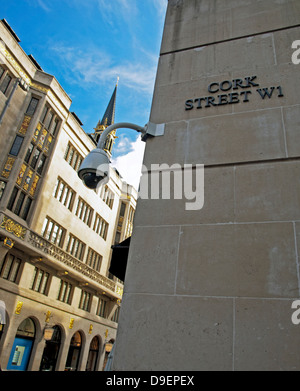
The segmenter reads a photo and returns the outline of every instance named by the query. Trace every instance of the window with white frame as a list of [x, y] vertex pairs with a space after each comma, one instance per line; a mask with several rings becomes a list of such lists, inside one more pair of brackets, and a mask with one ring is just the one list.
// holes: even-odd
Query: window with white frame
[[76, 258], [82, 261], [84, 257], [85, 249], [85, 244], [76, 237], [70, 233], [66, 251]]
[[35, 267], [31, 288], [33, 291], [38, 292], [44, 295], [47, 295], [47, 290], [50, 277], [50, 274], [39, 268]]
[[66, 230], [61, 226], [49, 217], [46, 217], [42, 229], [42, 235], [45, 239], [58, 246], [62, 248], [63, 246]]
[[73, 207], [74, 201], [76, 194], [74, 190], [69, 186], [59, 177], [58, 177], [54, 190], [53, 195], [54, 197], [71, 211]]

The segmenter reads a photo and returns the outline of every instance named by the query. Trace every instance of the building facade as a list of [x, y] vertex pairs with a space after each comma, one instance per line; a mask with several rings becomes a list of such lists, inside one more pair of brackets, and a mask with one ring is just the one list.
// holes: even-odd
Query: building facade
[[119, 309], [122, 298], [123, 284], [109, 273], [112, 246], [125, 238], [132, 230], [132, 216], [136, 207], [137, 192], [126, 184], [115, 170], [111, 169], [109, 182], [96, 191], [88, 190], [78, 178], [77, 171], [83, 159], [95, 146], [95, 139], [83, 131], [81, 122], [75, 113], [70, 112], [71, 101], [54, 76], [45, 73], [32, 56], [28, 56], [19, 45], [20, 41], [6, 21], [2, 20], [0, 24], [0, 189], [0, 300], [5, 308], [0, 325], [0, 362], [3, 370], [70, 370], [89, 371], [102, 370], [116, 336]]
[[147, 140], [144, 164], [150, 171], [151, 164], [165, 165], [155, 173], [160, 176], [176, 171], [184, 175], [184, 165], [193, 165], [195, 199], [197, 192], [197, 165], [204, 165], [204, 204], [185, 205], [193, 200], [188, 197], [165, 199], [139, 199], [130, 249], [113, 366], [114, 370], [286, 370], [300, 370], [300, 322], [295, 320], [300, 291], [299, 268], [300, 238], [300, 118], [299, 61], [294, 61], [300, 34], [300, 2], [296, 0], [169, 0], [151, 113], [151, 123], [166, 124], [165, 136]]

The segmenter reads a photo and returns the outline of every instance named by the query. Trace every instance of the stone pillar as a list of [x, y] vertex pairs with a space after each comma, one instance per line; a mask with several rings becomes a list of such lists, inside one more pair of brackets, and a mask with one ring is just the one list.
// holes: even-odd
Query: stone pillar
[[[204, 207], [198, 210], [187, 207], [188, 198], [172, 197], [174, 188], [178, 194], [178, 182], [171, 189], [171, 199], [140, 199], [137, 206], [118, 330], [113, 370], [300, 370], [300, 326], [292, 323], [292, 302], [300, 297], [299, 269], [300, 233], [300, 91], [298, 86], [300, 67], [292, 62], [292, 43], [300, 37], [300, 4], [298, 0], [216, 0], [169, 0], [150, 120], [155, 123], [166, 123], [165, 136], [148, 139], [143, 164], [150, 170], [152, 164], [164, 164], [164, 174], [176, 164], [184, 176], [184, 165], [204, 164]], [[162, 176], [162, 169], [155, 167], [157, 175]], [[154, 186], [150, 176], [149, 187]], [[197, 178], [194, 170], [194, 187]]]

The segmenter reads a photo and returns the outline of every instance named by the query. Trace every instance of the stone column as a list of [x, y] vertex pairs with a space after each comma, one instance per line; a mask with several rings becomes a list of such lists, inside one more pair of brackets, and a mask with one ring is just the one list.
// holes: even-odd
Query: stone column
[[[298, 0], [216, 0], [169, 0], [150, 120], [155, 123], [166, 123], [165, 136], [148, 139], [143, 164], [150, 170], [152, 164], [165, 164], [164, 171], [156, 166], [157, 175], [173, 171], [172, 164], [180, 165], [184, 179], [184, 165], [204, 164], [204, 207], [198, 210], [187, 207], [188, 198], [177, 199], [172, 193], [175, 189], [178, 197], [178, 183], [171, 186], [171, 199], [140, 199], [137, 205], [118, 331], [113, 370], [300, 370], [300, 328], [292, 323], [292, 304], [300, 295], [299, 269], [300, 233], [300, 90], [298, 86], [300, 67], [292, 62], [292, 43], [300, 37], [300, 4]], [[194, 168], [194, 187], [197, 178]], [[183, 195], [187, 183], [183, 182]]]

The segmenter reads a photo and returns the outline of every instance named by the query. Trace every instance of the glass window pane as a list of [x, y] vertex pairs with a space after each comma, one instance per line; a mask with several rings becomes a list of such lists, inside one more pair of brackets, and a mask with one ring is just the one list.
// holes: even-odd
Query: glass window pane
[[32, 280], [31, 284], [31, 288], [32, 290], [34, 289], [35, 281], [36, 276], [38, 272], [38, 268], [35, 267]]
[[66, 303], [70, 304], [68, 303], [70, 303], [70, 298], [72, 287], [72, 285], [70, 284], [68, 284], [68, 288], [66, 292], [65, 304]]
[[27, 162], [28, 163], [31, 156], [32, 151], [34, 147], [34, 146], [31, 142], [30, 146], [29, 146], [24, 159], [26, 163]]
[[38, 149], [36, 149], [33, 154], [32, 161], [31, 159], [31, 164], [30, 164], [32, 168], [35, 168], [39, 157], [41, 153]]
[[7, 74], [4, 79], [0, 87], [0, 89], [3, 93], [4, 94], [5, 94], [12, 79], [12, 77], [11, 76]]
[[14, 203], [18, 192], [18, 188], [15, 187], [12, 192], [7, 208], [10, 210], [14, 209], [13, 208]]
[[48, 129], [50, 124], [53, 117], [53, 113], [50, 111], [47, 116], [46, 119], [45, 124], [45, 128]]
[[47, 231], [45, 235], [45, 237], [48, 241], [50, 239], [51, 233], [53, 226], [53, 222], [51, 221], [50, 220], [47, 228]]
[[0, 181], [0, 200], [1, 200], [6, 186], [6, 182], [2, 181]]
[[60, 301], [65, 302], [65, 299], [67, 287], [67, 283], [63, 281], [62, 282], [60, 296]]
[[25, 194], [21, 192], [18, 199], [14, 212], [17, 215], [19, 215], [25, 198]]
[[6, 261], [4, 265], [3, 271], [2, 272], [2, 276], [4, 279], [8, 279], [8, 277], [12, 264], [14, 257], [12, 255], [8, 255], [10, 256], [6, 257]]
[[64, 230], [61, 228], [60, 227], [57, 237], [56, 244], [60, 247], [62, 247], [62, 237]]
[[70, 165], [74, 154], [74, 150], [71, 146], [71, 149], [68, 156], [68, 157], [67, 161]]
[[26, 112], [29, 116], [33, 116], [36, 110], [37, 106], [39, 102], [40, 101], [36, 98], [32, 98]]
[[56, 243], [57, 233], [58, 235], [59, 226], [55, 225], [54, 226], [54, 227], [51, 239], [49, 240], [54, 244]]
[[9, 279], [11, 282], [15, 282], [16, 280], [19, 269], [21, 262], [21, 260], [19, 259], [15, 259], [14, 263], [13, 263], [9, 277]]
[[18, 155], [23, 142], [24, 138], [20, 136], [16, 136], [16, 137], [9, 153], [11, 155], [16, 156]]
[[40, 291], [41, 294], [45, 294], [48, 280], [49, 278], [49, 273], [44, 273], [44, 278], [43, 278], [41, 286]]
[[69, 194], [69, 188], [66, 187], [66, 188], [61, 201], [62, 203], [62, 204], [66, 205], [66, 201]]
[[21, 217], [25, 220], [27, 219], [30, 208], [32, 203], [32, 199], [28, 197], [26, 200], [23, 210]]
[[45, 164], [46, 158], [46, 156], [44, 155], [42, 155], [39, 161], [37, 169], [37, 173], [41, 175]]
[[40, 270], [39, 269], [35, 284], [34, 289], [37, 293], [39, 290], [40, 286], [43, 274], [44, 273]]
[[65, 187], [64, 183], [61, 182], [59, 188], [57, 196], [57, 198], [60, 202], [62, 198], [63, 191]]

